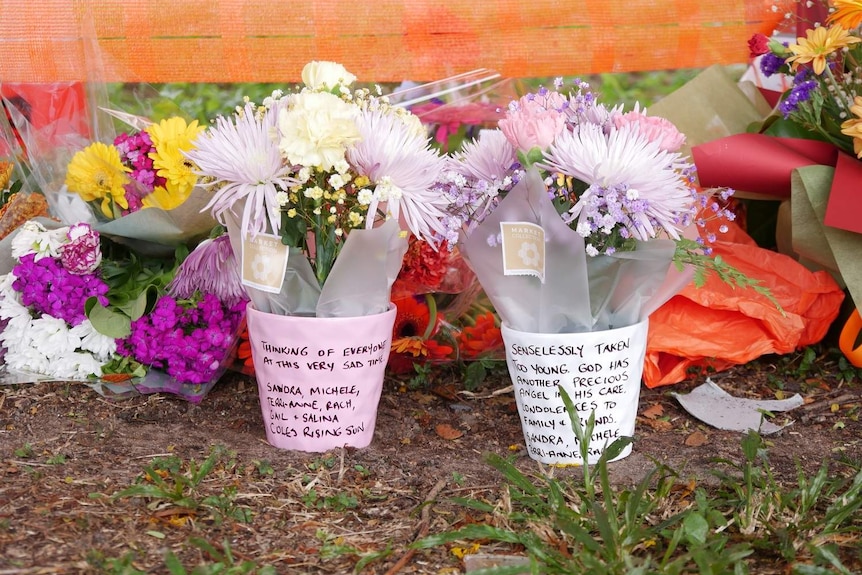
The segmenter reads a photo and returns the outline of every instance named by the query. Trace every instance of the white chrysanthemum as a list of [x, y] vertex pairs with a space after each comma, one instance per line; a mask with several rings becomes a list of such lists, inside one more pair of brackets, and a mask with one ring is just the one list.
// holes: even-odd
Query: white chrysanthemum
[[[380, 111], [368, 110], [360, 115], [358, 123], [363, 138], [347, 151], [347, 159], [355, 168], [357, 172], [368, 177], [376, 185], [383, 184], [379, 192], [386, 193], [388, 200], [386, 204], [387, 213], [390, 217], [403, 219], [414, 236], [436, 243], [435, 236], [445, 232], [442, 220], [445, 215], [448, 203], [445, 197], [433, 188], [445, 165], [445, 158], [430, 148], [428, 137], [418, 134], [397, 116]], [[377, 196], [369, 206], [369, 218], [373, 218], [377, 208]]]
[[64, 320], [52, 316], [44, 315], [32, 321], [31, 336], [34, 341], [40, 342], [49, 355], [58, 356], [75, 351], [81, 346], [81, 339], [75, 334], [73, 334]]
[[89, 353], [77, 352], [73, 352], [52, 359], [52, 371], [51, 375], [60, 379], [79, 380], [83, 380], [88, 379], [90, 375], [100, 376], [102, 373], [102, 362]]
[[584, 123], [574, 131], [561, 134], [545, 153], [545, 160], [539, 167], [572, 176], [588, 184], [590, 188], [583, 193], [571, 211], [572, 217], [577, 217], [594, 195], [610, 190], [622, 190], [623, 198], [627, 189], [635, 189], [642, 210], [625, 212], [632, 222], [627, 226], [633, 237], [640, 240], [647, 240], [656, 236], [661, 229], [674, 239], [679, 239], [677, 224], [683, 214], [689, 214], [693, 208], [691, 189], [681, 173], [689, 166], [678, 153], [671, 153], [660, 149], [657, 143], [651, 143], [633, 125], [626, 125], [606, 135], [600, 126]]
[[97, 331], [92, 325], [89, 319], [86, 319], [79, 324], [71, 329], [71, 335], [80, 339], [80, 349], [86, 351], [90, 352], [99, 360], [105, 362], [109, 360], [116, 350], [116, 340]]
[[51, 370], [51, 363], [48, 357], [36, 347], [32, 345], [27, 345], [14, 350], [11, 348], [7, 347], [7, 352], [4, 358], [4, 361], [8, 369], [16, 371], [29, 372], [46, 375], [52, 375]]
[[32, 220], [24, 223], [11, 242], [11, 254], [14, 258], [18, 259], [30, 253], [35, 253], [35, 261], [48, 257], [59, 258], [59, 248], [68, 241], [67, 233], [70, 227], [63, 227], [48, 231], [42, 224]]
[[278, 107], [268, 109], [262, 114], [256, 114], [253, 104], [247, 104], [241, 113], [230, 118], [218, 117], [214, 125], [196, 139], [195, 148], [186, 154], [199, 168], [199, 174], [209, 178], [201, 185], [214, 188], [214, 196], [204, 209], [211, 210], [216, 219], [224, 224], [224, 213], [232, 208], [235, 204], [245, 202], [242, 218], [242, 230], [254, 233], [266, 231], [267, 222], [273, 231], [278, 231], [280, 223], [279, 208], [276, 198], [277, 191], [296, 185], [297, 181], [289, 176], [290, 167], [285, 165], [273, 137], [277, 119]]
[[360, 139], [360, 133], [355, 120], [360, 110], [355, 106], [328, 92], [316, 92], [304, 91], [291, 98], [289, 106], [279, 112], [278, 125], [280, 138], [279, 148], [283, 156], [293, 165], [319, 168], [322, 171], [330, 171], [345, 158], [345, 151], [352, 144]]

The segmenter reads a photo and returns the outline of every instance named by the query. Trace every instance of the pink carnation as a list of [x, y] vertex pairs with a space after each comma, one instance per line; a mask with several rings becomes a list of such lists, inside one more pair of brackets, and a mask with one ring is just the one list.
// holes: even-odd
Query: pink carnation
[[94, 272], [101, 263], [102, 256], [100, 246], [99, 234], [86, 223], [79, 223], [71, 226], [67, 234], [70, 242], [60, 247], [60, 259], [63, 266], [68, 272], [77, 275], [84, 275]]
[[567, 99], [557, 92], [538, 93], [540, 94], [529, 94], [510, 105], [506, 118], [499, 121], [499, 127], [511, 144], [521, 151], [528, 152], [535, 147], [544, 150], [553, 143], [557, 136], [566, 129], [566, 122], [565, 109], [567, 105]]
[[637, 110], [614, 116], [614, 125], [618, 129], [627, 124], [636, 124], [641, 134], [647, 137], [650, 142], [657, 142], [662, 150], [669, 152], [677, 152], [685, 142], [685, 137], [672, 122], [664, 118], [656, 116], [648, 116]]

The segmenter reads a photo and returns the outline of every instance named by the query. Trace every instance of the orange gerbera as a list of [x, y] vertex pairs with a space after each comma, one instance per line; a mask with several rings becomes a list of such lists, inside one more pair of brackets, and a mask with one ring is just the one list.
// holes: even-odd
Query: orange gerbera
[[407, 297], [394, 300], [397, 310], [396, 320], [393, 329], [393, 337], [388, 368], [393, 373], [398, 374], [411, 372], [415, 363], [420, 362], [446, 359], [452, 354], [453, 348], [442, 344], [432, 339], [425, 339], [430, 321], [430, 311], [427, 305], [412, 297]]
[[252, 355], [251, 347], [249, 339], [247, 326], [244, 327], [239, 336], [239, 343], [237, 351], [237, 357], [242, 363], [243, 371], [253, 375], [255, 371]]
[[490, 311], [476, 317], [476, 325], [464, 327], [458, 337], [458, 343], [462, 356], [466, 359], [477, 358], [497, 349], [502, 348], [503, 344], [501, 330], [496, 324], [496, 316]]
[[835, 9], [827, 18], [827, 23], [832, 24], [839, 24], [845, 29], [850, 30], [855, 28], [862, 24], [862, 0], [832, 0], [832, 4]]

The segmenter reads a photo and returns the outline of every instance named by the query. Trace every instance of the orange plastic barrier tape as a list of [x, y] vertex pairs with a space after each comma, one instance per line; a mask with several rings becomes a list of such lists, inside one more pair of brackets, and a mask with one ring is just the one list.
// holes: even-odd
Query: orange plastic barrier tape
[[434, 80], [481, 67], [493, 69], [510, 78], [701, 67], [747, 61], [747, 39], [755, 32], [771, 33], [781, 18], [783, 10], [773, 11], [774, 1], [752, 0], [500, 0], [481, 2], [467, 0], [0, 0], [0, 80], [15, 82], [42, 82], [87, 80], [161, 82], [296, 82], [302, 65], [313, 59], [339, 61], [364, 81]]

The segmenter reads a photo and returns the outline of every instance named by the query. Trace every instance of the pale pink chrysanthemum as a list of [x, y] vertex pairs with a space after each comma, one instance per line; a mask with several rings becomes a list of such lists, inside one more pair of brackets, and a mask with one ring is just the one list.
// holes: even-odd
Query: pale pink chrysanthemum
[[[562, 133], [545, 154], [545, 159], [539, 167], [571, 176], [589, 185], [570, 212], [573, 218], [589, 212], [591, 207], [602, 203], [597, 196], [604, 194], [616, 194], [621, 200], [613, 202], [613, 210], [601, 215], [607, 227], [609, 218], [624, 225], [635, 239], [644, 240], [652, 239], [662, 230], [675, 239], [679, 238], [678, 225], [682, 218], [694, 210], [691, 189], [686, 177], [692, 166], [683, 160], [682, 155], [661, 149], [657, 142], [652, 142], [633, 124], [626, 124], [605, 134], [602, 127], [587, 122], [571, 132]], [[597, 214], [589, 214], [593, 221], [597, 220]]]
[[291, 168], [283, 160], [274, 136], [278, 115], [278, 105], [272, 106], [261, 113], [249, 102], [241, 111], [230, 118], [222, 117], [217, 118], [214, 125], [196, 139], [194, 149], [186, 154], [197, 166], [199, 174], [208, 178], [199, 185], [214, 188], [214, 196], [203, 209], [212, 211], [214, 218], [223, 224], [225, 212], [232, 211], [235, 205], [243, 207], [241, 231], [254, 234], [266, 231], [268, 223], [272, 233], [279, 231], [280, 217], [276, 194], [280, 190], [285, 190], [298, 182], [289, 175]]
[[167, 288], [169, 295], [178, 299], [189, 299], [197, 292], [214, 294], [226, 306], [231, 307], [240, 301], [247, 298], [239, 273], [239, 265], [231, 246], [230, 239], [226, 233], [214, 239], [207, 239], [201, 242], [186, 258], [179, 266], [172, 281]]
[[513, 166], [517, 161], [517, 155], [516, 150], [504, 133], [499, 130], [486, 130], [480, 133], [478, 139], [464, 143], [460, 152], [454, 154], [450, 167], [466, 177], [491, 183], [501, 183], [506, 178], [510, 176]]
[[448, 202], [435, 188], [435, 184], [445, 165], [445, 158], [430, 148], [428, 137], [413, 124], [405, 121], [392, 111], [378, 110], [364, 110], [357, 119], [362, 139], [347, 150], [346, 158], [359, 174], [367, 176], [376, 186], [373, 202], [369, 207], [369, 218], [373, 218], [378, 206], [385, 202], [388, 215], [396, 219], [401, 218], [415, 236], [436, 243], [445, 231], [442, 221], [445, 216]]

